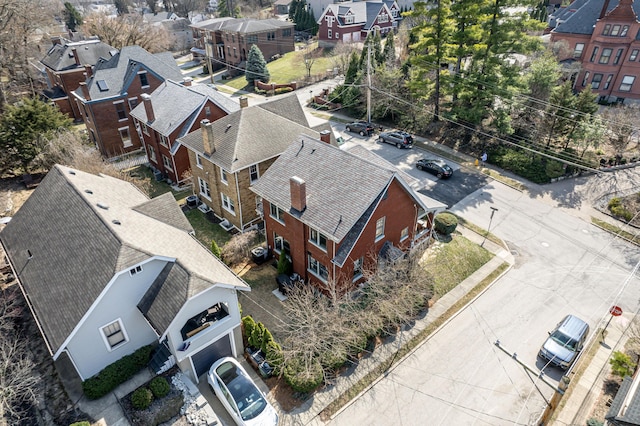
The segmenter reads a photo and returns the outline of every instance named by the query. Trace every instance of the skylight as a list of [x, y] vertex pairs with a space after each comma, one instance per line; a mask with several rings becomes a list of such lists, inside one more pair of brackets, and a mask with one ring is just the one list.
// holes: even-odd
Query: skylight
[[105, 80], [98, 80], [97, 83], [98, 87], [101, 92], [104, 91], [108, 91], [108, 86]]

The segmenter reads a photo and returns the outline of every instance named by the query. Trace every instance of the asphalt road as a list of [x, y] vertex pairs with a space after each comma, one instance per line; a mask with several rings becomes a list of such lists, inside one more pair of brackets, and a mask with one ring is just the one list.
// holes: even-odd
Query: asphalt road
[[[629, 274], [640, 258], [637, 248], [621, 242], [587, 222], [571, 209], [559, 208], [554, 201], [514, 190], [496, 182], [473, 181], [465, 171], [455, 170], [462, 180], [471, 179], [470, 184], [449, 200], [462, 199], [450, 207], [452, 211], [486, 229], [489, 225], [492, 207], [497, 209], [491, 224], [491, 231], [505, 240], [516, 260], [515, 266], [485, 293], [338, 415], [330, 424], [408, 425], [413, 424], [454, 425], [520, 425], [535, 424], [554, 390], [495, 346], [497, 339], [513, 355], [536, 371], [545, 367], [536, 355], [547, 334], [566, 314], [572, 313], [586, 320], [594, 331], [609, 318], [608, 309], [613, 304], [621, 306], [626, 313], [615, 321], [624, 322], [637, 310], [640, 297], [639, 278]], [[408, 168], [419, 152], [376, 146], [372, 140], [358, 141], [414, 175]], [[427, 175], [424, 182], [429, 195], [444, 201], [440, 194], [453, 190], [454, 180], [440, 181]], [[545, 188], [561, 200], [579, 196], [566, 183]], [[563, 374], [559, 369], [546, 367], [545, 376], [554, 385]], [[476, 191], [463, 195], [477, 186]]]

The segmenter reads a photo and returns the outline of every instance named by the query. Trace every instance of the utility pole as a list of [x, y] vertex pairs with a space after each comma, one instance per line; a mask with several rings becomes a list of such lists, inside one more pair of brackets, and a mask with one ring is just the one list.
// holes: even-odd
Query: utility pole
[[367, 122], [370, 123], [371, 121], [371, 74], [370, 70], [371, 64], [371, 39], [367, 47], [367, 82], [368, 80], [367, 87]]

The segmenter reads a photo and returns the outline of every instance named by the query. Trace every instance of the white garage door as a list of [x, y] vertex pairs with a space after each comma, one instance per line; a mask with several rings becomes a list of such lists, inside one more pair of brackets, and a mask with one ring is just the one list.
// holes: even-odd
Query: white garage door
[[228, 356], [233, 356], [230, 341], [230, 335], [228, 334], [196, 353], [191, 357], [196, 373], [197, 378], [198, 377], [207, 372], [211, 365], [220, 358]]

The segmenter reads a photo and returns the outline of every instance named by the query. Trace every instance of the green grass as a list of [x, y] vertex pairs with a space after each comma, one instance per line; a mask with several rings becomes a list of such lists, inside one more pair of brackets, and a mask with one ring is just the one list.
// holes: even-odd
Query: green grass
[[611, 233], [636, 245], [640, 245], [640, 238], [639, 236], [626, 231], [621, 228], [617, 226], [601, 220], [591, 216], [592, 223], [597, 226], [606, 231]]
[[452, 239], [448, 242], [442, 242], [434, 244], [430, 249], [430, 253], [423, 265], [434, 277], [435, 284], [434, 289], [435, 296], [439, 297], [447, 293], [456, 286], [490, 260], [494, 255], [490, 252], [465, 238], [459, 235], [454, 235]]
[[473, 223], [469, 222], [460, 216], [456, 215], [459, 225], [460, 225], [484, 237], [486, 236], [486, 239], [502, 247], [503, 247], [503, 241], [492, 233], [486, 233], [488, 231], [478, 226]]
[[[307, 70], [304, 61], [304, 56], [305, 50], [297, 50], [284, 54], [281, 58], [268, 63], [267, 65], [271, 78], [270, 82], [280, 84], [286, 84], [295, 81], [301, 81], [305, 79], [307, 74]], [[325, 53], [322, 57], [316, 58], [311, 69], [311, 75], [323, 73], [328, 69], [333, 67], [331, 56]], [[224, 85], [240, 90], [244, 89], [247, 85], [246, 76], [242, 75], [231, 80], [225, 81]], [[310, 45], [311, 50], [317, 48], [317, 43]]]
[[215, 240], [217, 244], [220, 248], [231, 238], [231, 234], [227, 232], [218, 225], [209, 221], [201, 211], [197, 209], [194, 209], [189, 211], [185, 214], [191, 225], [195, 230], [196, 238], [207, 247], [210, 248], [212, 239]]
[[181, 191], [176, 191], [172, 189], [172, 187], [165, 182], [159, 182], [154, 178], [153, 173], [149, 167], [142, 165], [129, 170], [129, 174], [133, 177], [141, 180], [144, 186], [148, 187], [150, 197], [154, 198], [167, 192], [171, 192], [179, 203], [185, 198], [191, 194], [191, 191], [187, 190]]

